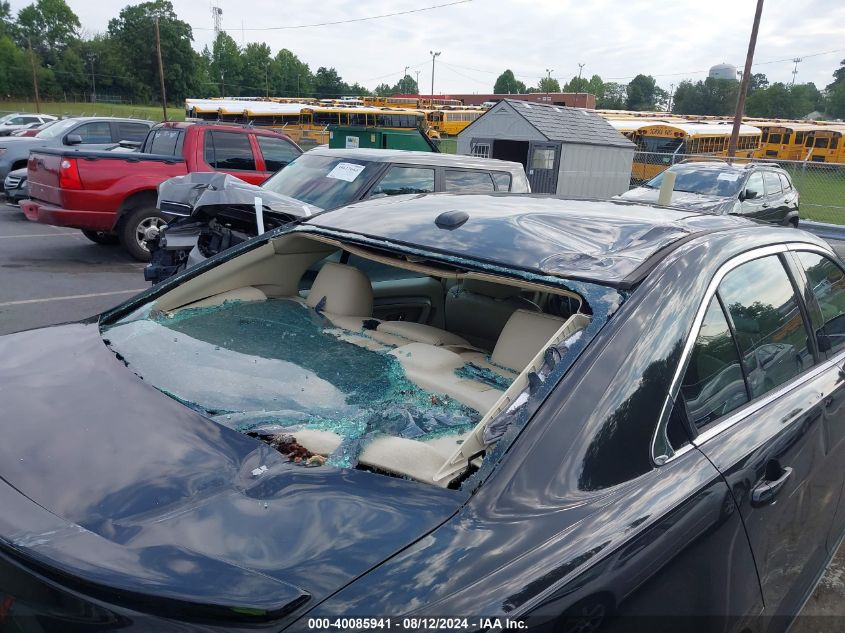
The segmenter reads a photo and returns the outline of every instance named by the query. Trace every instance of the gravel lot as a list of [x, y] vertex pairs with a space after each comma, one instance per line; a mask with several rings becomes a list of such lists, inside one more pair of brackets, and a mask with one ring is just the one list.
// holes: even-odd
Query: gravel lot
[[[19, 208], [0, 202], [0, 330], [1, 334], [84, 318], [106, 310], [149, 286], [143, 279], [143, 264], [134, 261], [117, 246], [103, 246], [92, 243], [78, 231], [32, 223], [26, 220]], [[791, 628], [791, 633], [839, 633], [845, 611], [845, 547], [843, 545], [802, 613], [803, 617]], [[838, 253], [845, 259], [845, 242], [833, 244]]]

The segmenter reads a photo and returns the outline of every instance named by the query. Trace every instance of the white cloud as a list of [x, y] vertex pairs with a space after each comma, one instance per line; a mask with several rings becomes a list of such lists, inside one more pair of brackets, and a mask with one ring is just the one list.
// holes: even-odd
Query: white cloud
[[[584, 74], [627, 81], [636, 73], [653, 74], [664, 88], [685, 78], [702, 79], [711, 65], [725, 61], [742, 67], [755, 5], [754, 0], [688, 0], [673, 4], [639, 0], [478, 0], [446, 8], [364, 22], [314, 28], [255, 32], [247, 29], [333, 21], [407, 10], [441, 3], [446, 0], [220, 0], [224, 27], [238, 42], [265, 41], [276, 51], [288, 47], [313, 68], [333, 65], [348, 83], [357, 81], [371, 88], [382, 81], [393, 83], [401, 77], [405, 64], [420, 72], [419, 80], [424, 89], [430, 85], [430, 49], [443, 51], [437, 65], [435, 91], [453, 93], [490, 91], [497, 75], [507, 67], [526, 83], [535, 84], [548, 67], [562, 83], [578, 73], [578, 62], [585, 62]], [[845, 21], [845, 7], [840, 0], [766, 0], [755, 58], [760, 63], [806, 55], [799, 67], [798, 81], [814, 81], [820, 88], [827, 84], [845, 52], [814, 56], [808, 54], [842, 47], [841, 26]], [[126, 3], [120, 0], [67, 0], [88, 33], [101, 32]], [[210, 3], [206, 0], [172, 0], [179, 17], [195, 27], [195, 45], [199, 50], [213, 39], [212, 26]], [[755, 72], [765, 72], [771, 81], [791, 81], [792, 61], [755, 65]], [[11, 0], [14, 11], [29, 3], [25, 0]]]

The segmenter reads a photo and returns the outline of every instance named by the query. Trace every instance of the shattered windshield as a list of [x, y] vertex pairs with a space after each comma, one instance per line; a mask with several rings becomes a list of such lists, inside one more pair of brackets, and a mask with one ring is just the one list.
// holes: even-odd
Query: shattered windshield
[[373, 350], [337, 338], [337, 328], [321, 314], [294, 300], [271, 299], [259, 302], [227, 302], [222, 305], [181, 310], [170, 318], [162, 313], [110, 327], [104, 334], [108, 344], [124, 358], [131, 369], [162, 391], [230, 428], [246, 432], [272, 424], [276, 432], [305, 429], [327, 431], [339, 435], [340, 443], [327, 458], [330, 466], [353, 467], [365, 442], [380, 434], [416, 439], [427, 439], [469, 431], [480, 419], [480, 413], [446, 396], [426, 391], [408, 380], [396, 356]]

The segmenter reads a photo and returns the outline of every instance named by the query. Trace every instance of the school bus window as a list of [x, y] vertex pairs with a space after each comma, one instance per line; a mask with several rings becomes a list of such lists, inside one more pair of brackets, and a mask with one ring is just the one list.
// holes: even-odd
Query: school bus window
[[783, 139], [783, 144], [786, 145], [790, 144], [791, 136], [791, 132], [788, 132], [784, 134]]
[[818, 148], [827, 148], [829, 139], [825, 138], [817, 138], [815, 142], [815, 147]]
[[778, 144], [782, 143], [781, 142], [781, 134], [779, 133], [774, 133], [769, 135], [769, 143]]
[[830, 145], [830, 149], [836, 149], [838, 145], [838, 138], [834, 136], [831, 140]]
[[806, 137], [805, 144], [806, 147], [813, 147], [814, 143], [814, 138], [812, 134], [808, 134]]
[[797, 132], [796, 135], [795, 140], [795, 144], [803, 144], [805, 136], [803, 132]]
[[762, 142], [764, 143], [768, 142], [768, 136], [769, 136], [767, 131], [763, 131], [762, 136]]

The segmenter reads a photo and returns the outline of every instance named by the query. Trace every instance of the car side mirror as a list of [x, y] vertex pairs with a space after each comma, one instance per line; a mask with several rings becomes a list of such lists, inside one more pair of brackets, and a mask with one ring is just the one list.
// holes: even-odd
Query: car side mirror
[[759, 192], [750, 189], [746, 189], [744, 193], [743, 201], [744, 200], [749, 200], [758, 198], [759, 194]]
[[75, 145], [82, 144], [83, 140], [79, 134], [68, 134], [65, 138], [65, 145]]

